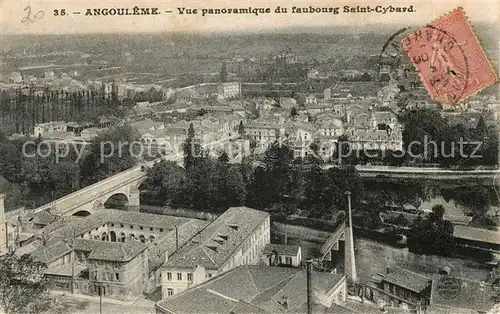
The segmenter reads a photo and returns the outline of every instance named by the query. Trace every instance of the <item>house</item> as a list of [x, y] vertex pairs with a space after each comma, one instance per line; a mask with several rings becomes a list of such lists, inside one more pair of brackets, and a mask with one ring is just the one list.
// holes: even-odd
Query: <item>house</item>
[[20, 72], [11, 72], [8, 78], [8, 83], [13, 83], [17, 84], [22, 83], [23, 79], [23, 78]]
[[252, 265], [258, 263], [265, 247], [270, 241], [270, 214], [245, 207], [231, 207], [207, 227], [201, 231], [186, 244], [178, 249], [165, 263], [162, 267], [162, 294], [163, 298], [176, 294], [200, 284], [223, 273], [242, 265]]
[[35, 125], [33, 133], [34, 136], [39, 137], [44, 137], [44, 136], [53, 132], [58, 131], [66, 132], [67, 130], [67, 126], [66, 122], [62, 121], [57, 121], [51, 122], [53, 121], [41, 124], [39, 124]]
[[172, 241], [181, 246], [207, 225], [206, 221], [161, 215], [106, 209], [87, 216], [72, 216], [49, 220], [49, 224], [41, 229], [34, 230], [36, 241], [42, 245], [33, 246], [33, 250], [28, 253], [48, 265], [45, 275], [54, 289], [71, 292], [71, 283], [78, 294], [98, 295], [98, 286], [104, 287], [104, 296], [117, 299], [133, 299], [142, 294], [158, 288], [161, 282], [159, 278], [160, 272], [157, 266], [159, 255], [162, 261], [167, 249], [173, 252]]
[[383, 151], [390, 150], [394, 151], [401, 150], [403, 145], [402, 138], [401, 129], [393, 130], [378, 130], [368, 129], [370, 130], [362, 129], [350, 128], [346, 130], [345, 134], [347, 137], [349, 142], [354, 150], [379, 150]]
[[298, 267], [302, 264], [302, 256], [301, 247], [298, 245], [290, 245], [272, 244], [268, 244], [265, 248], [262, 257], [264, 264], [268, 266], [280, 266], [278, 265]]
[[146, 119], [142, 120], [130, 123], [130, 126], [137, 131], [142, 134], [151, 131], [164, 129], [164, 124], [160, 122], [156, 122], [150, 119]]
[[316, 96], [313, 94], [308, 94], [310, 95], [305, 96], [305, 104], [306, 106], [312, 104], [317, 104], [318, 101]]
[[249, 139], [254, 140], [257, 142], [273, 142], [281, 138], [285, 135], [285, 129], [284, 125], [279, 124], [260, 120], [254, 120], [244, 126], [246, 135]]
[[378, 302], [383, 301], [392, 307], [403, 307], [408, 306], [415, 309], [418, 305], [423, 307], [429, 304], [431, 284], [432, 279], [428, 277], [409, 270], [398, 267], [389, 268], [387, 274], [381, 278], [379, 282], [373, 283], [372, 282], [368, 283], [369, 290], [368, 297], [370, 300]]
[[83, 130], [88, 128], [95, 127], [95, 124], [91, 122], [71, 122], [67, 123], [67, 130], [68, 132], [72, 132], [76, 134], [80, 134]]
[[89, 128], [81, 131], [80, 136], [85, 139], [87, 140], [91, 140], [104, 133], [109, 130], [106, 128]]
[[307, 78], [311, 79], [319, 77], [320, 73], [318, 70], [314, 69], [310, 69], [307, 73]]
[[[208, 313], [219, 313], [223, 314], [238, 313], [307, 313], [307, 275], [304, 269], [293, 268], [258, 266], [245, 265], [236, 268], [218, 277], [179, 294], [170, 296], [155, 305], [157, 313], [161, 314]], [[311, 280], [314, 313], [324, 313], [329, 308], [333, 307], [337, 310], [346, 309], [342, 306], [347, 302], [347, 285], [345, 276], [338, 274], [321, 273], [312, 271]]]
[[318, 131], [318, 135], [323, 137], [336, 138], [343, 134], [344, 132], [343, 123], [341, 119], [336, 118], [332, 118], [332, 119], [325, 121], [319, 125]]
[[220, 83], [218, 87], [218, 95], [224, 99], [232, 99], [241, 97], [241, 84], [238, 82], [227, 82], [225, 83]]

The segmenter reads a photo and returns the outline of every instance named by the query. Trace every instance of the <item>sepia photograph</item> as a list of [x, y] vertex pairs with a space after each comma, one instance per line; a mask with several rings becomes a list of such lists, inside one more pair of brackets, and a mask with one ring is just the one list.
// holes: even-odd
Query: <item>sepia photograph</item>
[[97, 1], [0, 0], [0, 313], [11, 314], [222, 314], [261, 313], [320, 314], [375, 313], [451, 314], [500, 313], [500, 91], [498, 81], [500, 54], [500, 3], [494, 0], [388, 1], [263, 1]]

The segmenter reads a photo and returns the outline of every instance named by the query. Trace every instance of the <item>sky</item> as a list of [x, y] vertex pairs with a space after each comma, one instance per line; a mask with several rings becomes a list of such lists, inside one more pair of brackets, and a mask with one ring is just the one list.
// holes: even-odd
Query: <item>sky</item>
[[[500, 2], [496, 0], [441, 0], [441, 2], [423, 1], [379, 0], [375, 2], [341, 0], [283, 1], [258, 0], [254, 1], [189, 0], [179, 1], [133, 1], [129, 0], [121, 1], [115, 0], [107, 1], [27, 0], [0, 0], [0, 34], [68, 34], [91, 33], [139, 33], [154, 32], [205, 31], [214, 32], [223, 31], [264, 30], [303, 26], [354, 25], [375, 25], [395, 23], [405, 25], [424, 25], [436, 19], [457, 7], [462, 6], [467, 14], [471, 23], [494, 23], [495, 27], [500, 26], [499, 22]], [[185, 15], [178, 14], [178, 7], [198, 9], [223, 8], [271, 8], [271, 14], [251, 15], [217, 15], [201, 16], [201, 11], [197, 14]], [[161, 15], [117, 16], [85, 16], [86, 9], [103, 8], [132, 8], [136, 5], [146, 8], [158, 8]], [[342, 13], [345, 5], [353, 7], [360, 6], [408, 6], [413, 5], [414, 13], [390, 13], [384, 14], [374, 13]], [[326, 13], [308, 13], [296, 14], [290, 13], [292, 6], [301, 7], [340, 7], [340, 14]], [[288, 13], [282, 14], [273, 13], [277, 6], [288, 8]], [[64, 16], [54, 16], [54, 10], [65, 9], [68, 14]], [[28, 5], [32, 9], [28, 19]], [[71, 12], [82, 12], [76, 16]], [[171, 10], [173, 13], [164, 13]]]

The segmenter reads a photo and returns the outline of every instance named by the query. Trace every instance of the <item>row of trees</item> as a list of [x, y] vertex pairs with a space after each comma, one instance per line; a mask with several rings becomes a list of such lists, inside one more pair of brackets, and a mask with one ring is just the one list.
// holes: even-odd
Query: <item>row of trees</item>
[[127, 103], [119, 101], [116, 93], [111, 93], [107, 95], [102, 91], [98, 92], [88, 90], [77, 92], [73, 92], [45, 89], [42, 95], [35, 93], [34, 88], [17, 89], [13, 95], [7, 91], [3, 91], [0, 95], [0, 111], [11, 118], [11, 124], [15, 127], [15, 131], [24, 133], [31, 132], [33, 128], [36, 124], [59, 120], [70, 121], [92, 121], [102, 115], [109, 115], [118, 116], [124, 113], [120, 108]]
[[324, 170], [316, 159], [311, 158], [302, 163], [296, 161], [289, 147], [275, 143], [267, 150], [261, 160], [247, 158], [240, 164], [229, 164], [227, 155], [222, 154], [217, 160], [209, 156], [194, 145], [196, 154], [189, 148], [193, 146], [188, 137], [185, 153], [185, 167], [181, 168], [174, 163], [165, 161], [154, 165], [149, 171], [148, 178], [143, 185], [146, 202], [156, 200], [158, 204], [215, 212], [221, 212], [232, 206], [239, 206], [243, 205], [284, 215], [298, 213], [300, 209], [311, 218], [331, 218], [346, 207], [344, 191], [350, 190], [355, 194], [354, 201], [360, 200], [363, 192], [362, 183], [354, 168], [348, 168]]
[[[459, 165], [496, 165], [498, 161], [498, 131], [494, 126], [488, 127], [482, 115], [474, 128], [467, 128], [461, 124], [451, 125], [449, 120], [441, 116], [439, 111], [427, 109], [418, 109], [420, 110], [405, 111], [399, 118], [404, 127], [403, 132], [403, 139], [404, 147], [410, 149], [414, 156], [420, 155], [421, 162], [438, 163], [444, 166]], [[411, 142], [420, 144], [415, 144], [410, 147]]]

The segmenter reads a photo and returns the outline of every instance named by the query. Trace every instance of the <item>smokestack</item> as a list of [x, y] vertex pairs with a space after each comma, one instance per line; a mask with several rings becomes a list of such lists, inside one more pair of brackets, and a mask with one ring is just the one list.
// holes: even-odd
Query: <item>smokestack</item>
[[5, 217], [5, 213], [4, 202], [5, 196], [4, 194], [0, 194], [0, 223], [2, 223], [6, 220]]
[[347, 225], [345, 231], [345, 246], [344, 250], [345, 258], [345, 273], [348, 280], [354, 283], [357, 282], [357, 276], [355, 260], [354, 244], [352, 222], [351, 197], [351, 192], [347, 191], [345, 193], [347, 197], [348, 205], [348, 216]]
[[309, 258], [306, 262], [307, 285], [307, 312], [308, 314], [312, 314], [312, 301], [313, 303], [312, 296], [312, 286], [311, 288], [312, 282], [311, 284], [312, 260], [310, 259]]
[[179, 248], [179, 238], [178, 231], [178, 227], [176, 224], [175, 229], [176, 245], [176, 250], [180, 249]]

